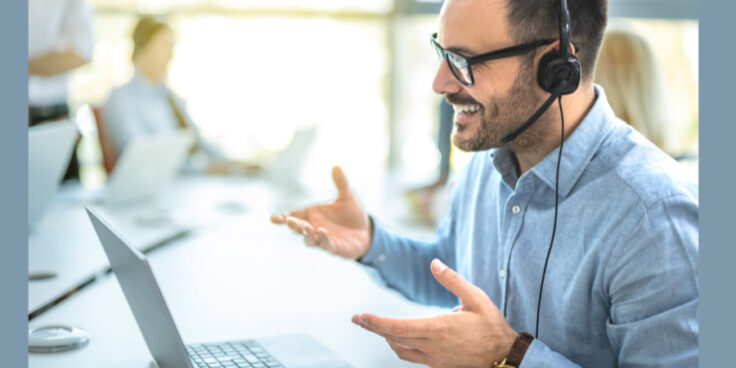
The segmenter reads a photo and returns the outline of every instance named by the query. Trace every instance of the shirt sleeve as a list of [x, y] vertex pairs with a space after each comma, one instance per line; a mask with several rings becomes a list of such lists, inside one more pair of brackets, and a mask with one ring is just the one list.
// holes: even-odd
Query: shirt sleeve
[[580, 366], [566, 358], [566, 357], [552, 350], [546, 345], [538, 339], [534, 339], [525, 354], [519, 367], [520, 368], [571, 368], [580, 367]]
[[634, 230], [611, 257], [604, 279], [611, 305], [607, 329], [609, 340], [618, 353], [619, 365], [623, 367], [651, 367], [656, 366], [693, 367], [698, 365], [698, 327], [697, 312], [699, 301], [699, 287], [697, 275], [698, 239], [698, 215], [697, 200], [684, 194], [662, 200], [649, 207]]
[[[609, 341], [616, 352], [619, 367], [694, 367], [698, 365], [698, 326], [697, 313], [699, 297], [697, 274], [698, 230], [698, 212], [696, 200], [686, 195], [664, 199], [648, 208], [633, 230], [623, 240], [612, 254], [604, 271], [603, 284], [608, 288], [604, 293], [610, 300], [610, 317], [606, 323]], [[535, 339], [522, 360], [520, 368], [547, 367], [578, 367], [575, 363]]]
[[127, 96], [127, 92], [122, 89], [117, 89], [111, 93], [102, 110], [102, 120], [108, 135], [115, 147], [118, 156], [122, 153], [127, 143], [137, 136], [147, 134], [141, 127], [143, 126], [134, 108], [136, 105]]
[[430, 242], [419, 241], [398, 235], [373, 218], [374, 228], [371, 246], [368, 253], [359, 261], [376, 269], [381, 278], [382, 283], [396, 290], [408, 298], [419, 303], [444, 307], [454, 307], [459, 303], [458, 298], [439, 284], [435, 279], [430, 269], [430, 262], [437, 257], [450, 267], [455, 268], [456, 262], [454, 250], [453, 209], [445, 216], [438, 228], [436, 241]]
[[61, 31], [58, 36], [57, 48], [59, 51], [72, 50], [81, 58], [89, 62], [92, 58], [93, 42], [92, 17], [92, 11], [85, 0], [71, 0], [67, 2], [66, 16], [64, 18]]

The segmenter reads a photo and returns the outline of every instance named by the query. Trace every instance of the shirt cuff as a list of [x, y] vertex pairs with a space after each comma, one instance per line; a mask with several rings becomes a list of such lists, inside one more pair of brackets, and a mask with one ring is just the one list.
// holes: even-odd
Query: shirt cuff
[[390, 237], [388, 230], [372, 216], [370, 218], [373, 224], [373, 229], [372, 240], [368, 252], [361, 258], [358, 261], [363, 264], [376, 267], [380, 265], [386, 261], [386, 247], [387, 241]]
[[535, 338], [527, 350], [518, 368], [557, 367], [566, 368], [580, 367], [560, 354], [552, 350], [538, 339]]

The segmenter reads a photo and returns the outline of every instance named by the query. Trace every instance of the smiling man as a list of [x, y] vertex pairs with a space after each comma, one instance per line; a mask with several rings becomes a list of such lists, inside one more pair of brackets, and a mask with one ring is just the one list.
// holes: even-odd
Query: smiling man
[[[332, 170], [339, 197], [334, 201], [272, 216], [273, 223], [285, 224], [303, 237], [306, 243], [375, 268], [388, 285], [414, 301], [455, 308], [450, 312], [427, 318], [400, 320], [369, 314], [354, 315], [353, 322], [383, 337], [400, 358], [434, 367], [692, 367], [698, 365], [698, 206], [697, 187], [682, 176], [676, 162], [614, 116], [602, 89], [593, 84], [592, 77], [607, 18], [606, 0], [569, 0], [569, 27], [562, 2], [550, 0], [445, 0], [440, 16], [439, 31], [430, 41], [442, 59], [432, 87], [455, 107], [454, 145], [476, 153], [454, 187], [451, 208], [438, 229], [435, 242], [423, 242], [403, 237], [387, 229], [363, 210], [339, 167]], [[572, 42], [564, 42], [570, 28]]]

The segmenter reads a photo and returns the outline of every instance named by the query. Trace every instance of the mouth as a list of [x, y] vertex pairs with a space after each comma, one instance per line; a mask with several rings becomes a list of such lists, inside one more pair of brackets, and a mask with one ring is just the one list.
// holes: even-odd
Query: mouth
[[456, 124], [459, 131], [465, 128], [471, 121], [475, 116], [479, 114], [482, 109], [482, 106], [478, 104], [452, 104], [455, 114], [454, 119]]

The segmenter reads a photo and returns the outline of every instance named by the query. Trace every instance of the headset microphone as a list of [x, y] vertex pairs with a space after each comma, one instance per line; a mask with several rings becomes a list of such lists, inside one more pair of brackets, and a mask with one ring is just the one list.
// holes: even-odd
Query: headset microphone
[[552, 91], [550, 96], [538, 110], [523, 124], [518, 128], [506, 134], [500, 138], [500, 143], [505, 144], [513, 140], [533, 125], [550, 106], [554, 101], [556, 99], [562, 95], [561, 91], [567, 87], [566, 82], [562, 81], [564, 82], [559, 83], [558, 87]]

